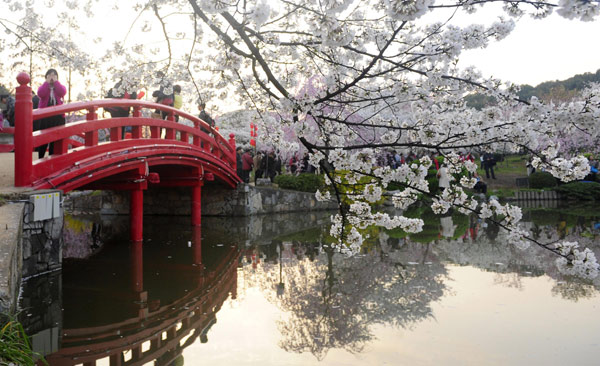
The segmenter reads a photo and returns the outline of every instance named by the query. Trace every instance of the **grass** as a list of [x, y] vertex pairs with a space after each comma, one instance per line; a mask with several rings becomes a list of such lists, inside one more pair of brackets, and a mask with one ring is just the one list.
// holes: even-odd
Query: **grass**
[[47, 362], [39, 355], [31, 350], [31, 345], [23, 327], [13, 316], [5, 314], [0, 314], [0, 366], [16, 365], [23, 366], [35, 366], [37, 358], [41, 359], [43, 363], [47, 365]]
[[515, 196], [515, 191], [516, 193], [517, 189], [509, 188], [496, 188], [498, 189], [494, 189], [488, 190], [487, 195], [488, 197], [493, 195], [494, 196], [498, 197], [500, 199], [507, 198], [511, 198]]
[[[527, 155], [508, 155], [504, 157], [504, 161], [498, 162], [494, 168], [495, 174], [498, 176], [503, 175], [520, 176], [524, 177], [527, 176], [527, 172], [526, 165], [528, 159]], [[478, 168], [478, 174], [485, 177], [485, 169]], [[481, 166], [480, 162], [476, 162], [479, 167]]]

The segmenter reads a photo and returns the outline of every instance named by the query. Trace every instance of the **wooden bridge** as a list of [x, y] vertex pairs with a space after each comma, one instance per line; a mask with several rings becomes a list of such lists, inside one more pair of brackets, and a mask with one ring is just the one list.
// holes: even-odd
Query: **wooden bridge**
[[[201, 225], [201, 188], [205, 181], [215, 180], [234, 189], [241, 180], [236, 173], [235, 139], [232, 133], [227, 140], [206, 122], [190, 114], [165, 105], [137, 100], [109, 99], [73, 103], [33, 110], [29, 75], [21, 73], [16, 77], [20, 86], [16, 88], [14, 143], [14, 187], [26, 187], [32, 190], [57, 189], [67, 192], [77, 189], [96, 189], [127, 190], [131, 192], [130, 208], [131, 240], [142, 241], [143, 207], [143, 191], [153, 186], [185, 186], [191, 188], [192, 204], [192, 225]], [[33, 121], [56, 115], [85, 112], [85, 120], [73, 122], [39, 131], [33, 131]], [[99, 118], [98, 111], [111, 107], [132, 108], [132, 117], [108, 118]], [[33, 161], [32, 153], [35, 148], [50, 143], [54, 144], [53, 155]], [[166, 120], [151, 118], [150, 113], [155, 109], [167, 114]], [[129, 138], [122, 138], [122, 129], [131, 125], [131, 134]], [[108, 131], [108, 138], [99, 142], [100, 130]], [[193, 127], [176, 121], [176, 117], [190, 121]]]

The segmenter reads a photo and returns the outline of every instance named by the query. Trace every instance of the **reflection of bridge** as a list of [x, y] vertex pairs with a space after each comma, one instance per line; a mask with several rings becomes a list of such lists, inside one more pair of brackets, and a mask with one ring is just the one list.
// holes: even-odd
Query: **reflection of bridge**
[[[204, 181], [216, 179], [226, 186], [235, 187], [240, 180], [236, 174], [235, 142], [233, 133], [228, 141], [205, 122], [194, 116], [179, 110], [159, 104], [134, 100], [114, 99], [80, 102], [33, 110], [28, 75], [22, 72], [17, 78], [20, 85], [16, 91], [14, 143], [15, 155], [15, 186], [36, 189], [60, 189], [66, 192], [76, 189], [100, 189], [129, 190], [131, 194], [130, 214], [131, 220], [131, 240], [137, 241], [142, 239], [143, 192], [150, 186], [184, 186], [192, 188], [192, 225], [201, 225], [201, 191]], [[87, 119], [39, 131], [33, 132], [33, 120], [85, 110]], [[132, 117], [98, 119], [98, 108], [121, 107], [133, 109]], [[55, 154], [33, 162], [32, 153], [34, 148], [53, 142]], [[143, 117], [142, 110], [163, 110], [168, 116], [166, 120]], [[99, 130], [109, 130], [108, 141], [99, 142]], [[131, 125], [131, 137], [122, 139], [122, 128]], [[190, 120], [194, 127], [175, 122], [176, 116]], [[73, 141], [72, 136], [80, 136], [83, 142], [78, 144]]]
[[[239, 250], [235, 247], [224, 248], [224, 252], [220, 254], [216, 264], [209, 269], [203, 269], [200, 250], [200, 230], [195, 233], [194, 245], [192, 249], [194, 265], [179, 265], [177, 274], [185, 273], [185, 281], [193, 288], [172, 303], [155, 305], [148, 301], [148, 292], [143, 290], [142, 259], [142, 244], [135, 242], [131, 244], [131, 287], [130, 296], [138, 300], [131, 304], [137, 307], [138, 316], [122, 320], [116, 323], [76, 329], [63, 329], [60, 350], [46, 357], [51, 366], [96, 365], [99, 360], [109, 359], [106, 363], [112, 366], [131, 365], [142, 365], [156, 360], [155, 365], [171, 365], [175, 359], [181, 355], [184, 348], [190, 345], [198, 338], [205, 343], [207, 330], [216, 322], [216, 314], [230, 293], [235, 300], [237, 288], [237, 273]], [[95, 314], [86, 314], [92, 318]]]

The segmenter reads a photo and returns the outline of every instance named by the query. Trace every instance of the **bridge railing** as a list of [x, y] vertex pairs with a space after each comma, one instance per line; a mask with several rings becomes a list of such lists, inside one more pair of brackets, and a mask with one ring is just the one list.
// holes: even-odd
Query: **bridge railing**
[[[76, 163], [76, 157], [70, 162], [69, 154], [74, 151], [93, 148], [103, 145], [102, 151], [111, 150], [106, 144], [116, 143], [119, 149], [136, 146], [140, 144], [175, 143], [186, 145], [193, 149], [210, 154], [223, 161], [235, 171], [236, 163], [234, 134], [230, 134], [228, 141], [206, 122], [193, 115], [171, 107], [151, 102], [123, 99], [107, 99], [73, 103], [33, 110], [31, 99], [31, 88], [27, 85], [31, 78], [25, 73], [20, 73], [17, 78], [20, 85], [16, 91], [14, 140], [15, 162], [15, 187], [30, 186], [37, 179], [56, 169], [56, 164], [47, 164], [54, 159], [61, 159], [61, 165], [68, 165]], [[85, 120], [66, 123], [64, 126], [53, 127], [33, 132], [33, 121], [57, 115], [82, 111], [86, 114]], [[119, 107], [132, 110], [132, 117], [122, 117], [99, 119], [98, 110]], [[53, 142], [53, 155], [33, 162], [32, 153], [34, 148]], [[144, 110], [164, 112], [168, 117], [164, 120], [142, 115]], [[131, 137], [123, 140], [122, 129], [126, 127], [131, 127]], [[98, 139], [100, 130], [108, 130], [108, 137], [105, 142]], [[176, 115], [191, 122], [193, 127], [175, 121]], [[82, 145], [76, 148], [77, 143], [73, 141], [72, 136], [80, 136], [83, 140]]]

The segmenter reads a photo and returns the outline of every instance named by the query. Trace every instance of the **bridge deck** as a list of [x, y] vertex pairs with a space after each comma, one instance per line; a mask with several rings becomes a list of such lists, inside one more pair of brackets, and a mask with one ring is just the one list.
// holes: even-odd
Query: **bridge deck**
[[[29, 187], [14, 187], [14, 153], [10, 152], [2, 152], [0, 155], [0, 194], [6, 194], [19, 193], [26, 192], [32, 189]], [[37, 159], [37, 153], [33, 153], [33, 160]]]

